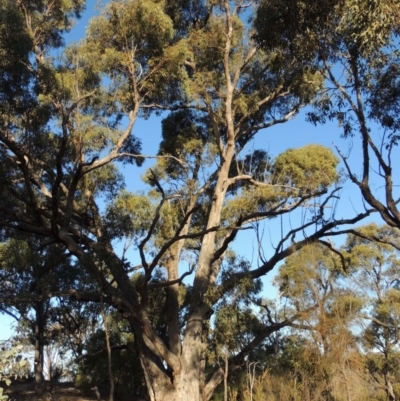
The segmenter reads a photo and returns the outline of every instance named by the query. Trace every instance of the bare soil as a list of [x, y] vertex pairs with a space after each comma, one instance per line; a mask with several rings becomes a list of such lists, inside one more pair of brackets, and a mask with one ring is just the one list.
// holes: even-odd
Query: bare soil
[[[61, 383], [49, 384], [46, 386], [47, 390], [43, 396], [38, 397], [35, 392], [35, 382], [14, 382], [9, 386], [4, 388], [4, 394], [8, 396], [8, 401], [98, 401], [98, 400], [94, 392], [92, 397], [90, 396], [82, 395], [80, 391], [74, 387], [73, 383]], [[100, 400], [105, 401], [105, 397]]]

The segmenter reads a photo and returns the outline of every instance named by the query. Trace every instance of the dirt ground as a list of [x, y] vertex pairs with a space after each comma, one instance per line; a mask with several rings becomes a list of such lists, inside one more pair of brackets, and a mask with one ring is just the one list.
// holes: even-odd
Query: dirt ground
[[[93, 390], [93, 396], [83, 396], [80, 391], [73, 386], [73, 384], [69, 383], [52, 384], [48, 386], [48, 390], [42, 397], [38, 397], [35, 393], [34, 388], [34, 382], [22, 383], [16, 382], [18, 383], [13, 383], [8, 387], [4, 387], [4, 394], [9, 397], [7, 401], [98, 401], [98, 400]], [[105, 401], [105, 398], [101, 398], [101, 401]]]

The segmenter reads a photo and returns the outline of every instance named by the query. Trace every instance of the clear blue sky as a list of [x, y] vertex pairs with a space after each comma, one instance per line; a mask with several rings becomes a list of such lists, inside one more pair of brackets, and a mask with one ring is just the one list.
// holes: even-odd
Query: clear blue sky
[[[334, 142], [346, 155], [351, 148], [350, 162], [356, 173], [360, 173], [362, 164], [361, 151], [358, 138], [344, 140], [340, 136], [341, 132], [335, 123], [329, 123], [323, 126], [315, 127], [305, 121], [305, 115], [304, 110], [297, 118], [285, 124], [279, 125], [259, 133], [254, 143], [254, 149], [262, 148], [268, 151], [272, 156], [276, 156], [286, 149], [299, 147], [309, 144], [321, 144], [331, 148]], [[150, 155], [156, 154], [160, 138], [161, 118], [153, 117], [150, 120], [139, 120], [134, 129], [134, 134], [142, 140], [143, 146], [143, 154]], [[336, 216], [337, 218], [354, 216], [355, 212], [363, 211], [362, 201], [358, 189], [347, 180], [344, 184]], [[81, 19], [67, 36], [67, 42], [76, 41], [84, 37], [85, 31], [89, 18], [99, 12], [95, 9], [96, 1], [89, 0]], [[239, 252], [243, 250], [248, 259], [257, 264], [257, 245], [252, 231], [245, 231], [239, 235], [235, 245]], [[145, 169], [151, 166], [154, 161], [148, 160], [141, 169], [132, 166], [128, 166], [123, 168], [129, 190], [134, 191], [144, 186], [139, 177]], [[265, 231], [264, 237], [266, 244], [266, 252], [271, 249], [269, 244], [278, 238], [280, 234], [280, 220], [276, 219], [266, 223], [264, 227]], [[9, 338], [12, 333], [11, 327], [13, 320], [3, 315], [0, 319], [0, 340]], [[274, 291], [269, 283], [275, 274], [272, 272], [265, 280], [266, 296], [274, 296]], [[295, 222], [303, 211], [299, 210], [290, 220], [285, 217], [283, 224], [287, 227]], [[372, 218], [380, 222], [377, 216]]]

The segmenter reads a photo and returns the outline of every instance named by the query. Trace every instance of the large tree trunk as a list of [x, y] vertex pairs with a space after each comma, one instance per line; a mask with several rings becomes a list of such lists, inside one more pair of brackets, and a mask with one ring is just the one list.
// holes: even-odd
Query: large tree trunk
[[[148, 385], [151, 401], [207, 401], [203, 393], [204, 385], [204, 368], [203, 357], [204, 351], [203, 334], [204, 326], [210, 307], [205, 300], [205, 295], [208, 289], [215, 284], [216, 274], [212, 261], [212, 257], [215, 250], [215, 231], [212, 231], [204, 236], [198, 264], [189, 316], [187, 321], [181, 353], [175, 355], [179, 358], [180, 368], [172, 371], [169, 380], [160, 380], [159, 370], [152, 373], [149, 365], [144, 367], [146, 380]], [[233, 152], [231, 149], [225, 156], [225, 162], [221, 169], [219, 178], [214, 191], [215, 195], [207, 223], [207, 230], [217, 226], [220, 222], [222, 205], [227, 189], [228, 172]], [[174, 261], [178, 261], [179, 253], [175, 256]], [[180, 347], [175, 347], [175, 353]], [[177, 274], [177, 265], [174, 273]], [[170, 276], [169, 279], [176, 278]], [[172, 292], [173, 288], [168, 289]]]
[[178, 360], [177, 364], [179, 368], [173, 369], [167, 367], [165, 363], [156, 353], [152, 348], [152, 343], [145, 336], [141, 336], [134, 324], [134, 320], [129, 318], [131, 327], [135, 327], [135, 345], [139, 353], [150, 400], [153, 401], [204, 401], [202, 393], [202, 382], [204, 366], [201, 359], [203, 354], [203, 345], [199, 336], [190, 336], [182, 346], [181, 352], [178, 356]]
[[148, 381], [149, 395], [151, 401], [203, 401], [203, 397], [200, 390], [200, 382], [199, 367], [190, 365], [182, 359], [182, 369], [179, 375], [168, 381], [162, 380], [158, 377], [151, 377], [150, 375], [146, 375], [146, 381]]

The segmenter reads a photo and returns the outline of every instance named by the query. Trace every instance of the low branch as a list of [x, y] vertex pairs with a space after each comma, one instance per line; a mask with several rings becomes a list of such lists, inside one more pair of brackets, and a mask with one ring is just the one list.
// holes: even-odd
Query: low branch
[[340, 251], [333, 247], [333, 245], [328, 241], [321, 240], [317, 241], [329, 249], [340, 257], [342, 264], [343, 269], [346, 274], [347, 272], [347, 268], [345, 259], [343, 255]]
[[[299, 107], [292, 110], [286, 114], [286, 115], [279, 119], [273, 119], [273, 120], [263, 124], [255, 125], [254, 125], [243, 131], [240, 135], [240, 137], [242, 137], [247, 136], [250, 140], [258, 131], [269, 128], [276, 125], [285, 123], [289, 121], [297, 112], [298, 114], [298, 108], [303, 107], [300, 105]], [[239, 127], [237, 130], [239, 134]]]
[[141, 105], [141, 109], [155, 109], [173, 111], [181, 110], [190, 109], [198, 110], [206, 112], [208, 108], [198, 106], [198, 105], [185, 104], [181, 104], [172, 106], [169, 106], [157, 103], [150, 103], [152, 104]]
[[175, 280], [159, 282], [151, 283], [147, 286], [151, 289], [159, 288], [163, 288], [171, 286], [177, 284], [181, 284], [184, 278], [192, 274], [194, 270], [194, 265], [189, 270], [180, 276], [181, 277]]
[[157, 255], [153, 260], [149, 268], [150, 270], [155, 268], [161, 258], [170, 247], [175, 243], [181, 240], [186, 239], [193, 239], [202, 237], [207, 234], [212, 232], [229, 229], [231, 228], [229, 227], [220, 228], [220, 226], [216, 226], [199, 232], [193, 233], [175, 236], [165, 243], [162, 247], [160, 251]]
[[[18, 321], [22, 318], [21, 317], [20, 315], [19, 317], [10, 311], [6, 308], [2, 307], [0, 307], [0, 311], [3, 313], [7, 314], [8, 315], [17, 321]], [[1, 299], [0, 298], [0, 302], [3, 303]]]
[[358, 317], [362, 319], [374, 321], [373, 322], [380, 326], [390, 329], [394, 329], [398, 330], [400, 326], [396, 325], [392, 325], [385, 323], [378, 319], [367, 315], [359, 315]]
[[147, 234], [145, 238], [141, 241], [138, 247], [143, 268], [144, 268], [147, 276], [151, 275], [151, 269], [149, 269], [149, 265], [145, 257], [144, 248], [146, 244], [150, 239], [160, 218], [160, 212], [163, 205], [165, 201], [165, 194], [163, 189], [155, 175], [153, 171], [150, 170], [153, 176], [152, 180], [159, 190], [162, 196], [162, 198], [159, 204], [156, 209], [154, 217]]
[[[104, 348], [100, 350], [89, 354], [87, 354], [81, 355], [76, 358], [76, 361], [78, 361], [89, 358], [96, 357], [103, 354], [107, 353], [107, 348]], [[134, 352], [133, 344], [131, 343], [127, 343], [129, 344], [121, 345], [114, 345], [110, 347], [112, 352], [118, 351], [127, 350], [131, 352]]]
[[140, 159], [140, 158], [147, 159], [170, 159], [176, 161], [182, 168], [186, 169], [185, 165], [189, 164], [185, 162], [174, 156], [170, 155], [158, 155], [154, 156], [139, 154], [135, 154], [123, 152], [120, 152], [116, 157], [116, 158], [125, 157], [130, 157]]
[[256, 279], [261, 277], [270, 272], [278, 263], [307, 245], [308, 245], [317, 241], [324, 237], [346, 234], [349, 230], [335, 230], [337, 227], [345, 225], [353, 225], [358, 222], [367, 217], [372, 213], [377, 211], [370, 209], [365, 212], [358, 214], [355, 218], [347, 219], [335, 220], [325, 224], [325, 225], [311, 235], [298, 242], [292, 242], [290, 246], [283, 248], [285, 242], [289, 239], [293, 240], [296, 233], [304, 230], [308, 227], [315, 225], [315, 221], [312, 221], [297, 228], [289, 231], [287, 235], [280, 241], [273, 256], [259, 267], [248, 272], [239, 272], [232, 275], [220, 284], [213, 292], [212, 298], [210, 297], [209, 301], [212, 305], [218, 300], [228, 291], [236, 286], [238, 282], [247, 277], [251, 279]]
[[297, 192], [301, 191], [301, 189], [289, 185], [277, 184], [273, 184], [254, 180], [252, 176], [244, 174], [241, 174], [236, 176], [229, 179], [228, 182], [229, 187], [239, 181], [247, 181], [253, 185], [259, 187], [268, 187], [289, 189], [294, 191]]

